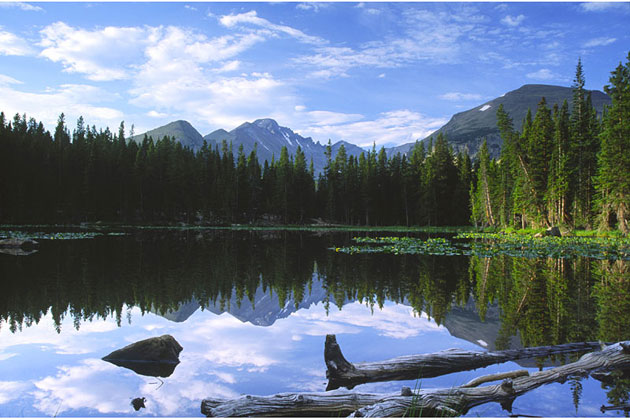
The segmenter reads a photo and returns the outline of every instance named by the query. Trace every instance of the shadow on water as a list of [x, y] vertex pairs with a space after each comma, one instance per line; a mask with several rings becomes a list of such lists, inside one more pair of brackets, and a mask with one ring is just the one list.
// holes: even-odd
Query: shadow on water
[[51, 312], [58, 328], [64, 316], [71, 316], [77, 329], [83, 321], [114, 315], [121, 324], [126, 307], [137, 306], [144, 312], [154, 312], [174, 321], [182, 321], [200, 308], [217, 313], [228, 311], [240, 320], [270, 326], [275, 320], [310, 304], [320, 302], [340, 308], [347, 302], [356, 300], [381, 308], [386, 300], [408, 304], [418, 313], [425, 313], [439, 324], [449, 325], [449, 318], [459, 315], [451, 325], [465, 334], [474, 322], [482, 331], [485, 320], [493, 325], [493, 331], [487, 330], [482, 345], [490, 349], [517, 346], [534, 346], [593, 340], [612, 341], [630, 338], [630, 269], [627, 261], [594, 261], [587, 258], [563, 259], [532, 259], [501, 256], [490, 258], [455, 256], [346, 255], [333, 252], [328, 248], [350, 242], [353, 232], [339, 232], [322, 235], [315, 232], [249, 231], [214, 231], [176, 232], [154, 231], [119, 237], [103, 237], [90, 240], [43, 242], [38, 253], [22, 258], [0, 256], [0, 267], [4, 281], [0, 304], [0, 325], [13, 331], [36, 322], [45, 314]]
[[[418, 314], [424, 314], [447, 328], [452, 335], [469, 341], [490, 350], [597, 340], [616, 341], [630, 338], [630, 263], [626, 261], [597, 261], [582, 257], [572, 259], [495, 257], [392, 255], [364, 254], [350, 255], [333, 252], [328, 248], [350, 244], [353, 236], [378, 235], [383, 233], [348, 232], [226, 231], [140, 231], [128, 236], [108, 237], [71, 241], [42, 241], [38, 253], [20, 257], [0, 255], [0, 272], [3, 279], [3, 292], [0, 296], [0, 327], [16, 331], [37, 322], [50, 312], [59, 332], [63, 318], [70, 316], [76, 329], [93, 319], [114, 316], [120, 326], [130, 306], [155, 313], [175, 322], [182, 322], [200, 309], [218, 314], [228, 312], [241, 321], [267, 327], [298, 310], [323, 301], [327, 312], [357, 299], [372, 308], [382, 307], [387, 300], [408, 305]], [[627, 406], [630, 387], [625, 376], [602, 380], [602, 387], [608, 391], [610, 405], [601, 407], [607, 410]], [[146, 370], [146, 365], [122, 365], [142, 375], [168, 377], [175, 365]], [[577, 407], [581, 396], [581, 378], [572, 378], [571, 387]], [[569, 359], [523, 361], [524, 366], [539, 366], [565, 362]]]

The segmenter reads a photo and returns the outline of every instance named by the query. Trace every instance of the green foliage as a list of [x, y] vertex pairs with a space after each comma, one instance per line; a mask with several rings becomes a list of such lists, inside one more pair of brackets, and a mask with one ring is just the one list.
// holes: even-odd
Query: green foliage
[[610, 77], [610, 84], [605, 87], [606, 92], [612, 97], [612, 105], [605, 113], [601, 135], [601, 151], [599, 155], [599, 167], [597, 179], [598, 203], [600, 210], [600, 226], [607, 229], [616, 221], [620, 230], [626, 234], [630, 231], [628, 225], [630, 217], [630, 166], [630, 105], [630, 52], [625, 66], [620, 63]]
[[472, 255], [484, 258], [494, 257], [503, 255], [521, 258], [564, 258], [585, 257], [604, 260], [630, 260], [630, 238], [594, 237], [536, 237], [528, 235], [488, 233], [463, 232], [455, 236], [454, 240], [474, 240], [470, 242], [453, 242], [444, 238], [432, 238], [425, 240], [408, 237], [356, 237], [352, 239], [357, 245], [346, 247], [336, 247], [331, 249], [337, 252], [350, 254], [365, 253], [408, 254], [431, 255]]

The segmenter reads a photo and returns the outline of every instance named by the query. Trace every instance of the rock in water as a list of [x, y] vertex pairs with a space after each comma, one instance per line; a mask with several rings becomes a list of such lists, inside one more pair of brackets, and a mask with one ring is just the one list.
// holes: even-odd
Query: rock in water
[[146, 400], [146, 398], [142, 397], [137, 397], [139, 398], [134, 398], [131, 402], [131, 404], [135, 410], [135, 411], [139, 411], [142, 408], [146, 408], [145, 404]]
[[167, 377], [171, 375], [179, 362], [180, 362], [178, 357], [183, 348], [171, 335], [165, 335], [158, 337], [154, 337], [131, 344], [121, 349], [116, 350], [101, 359], [119, 366], [128, 368], [141, 375]]

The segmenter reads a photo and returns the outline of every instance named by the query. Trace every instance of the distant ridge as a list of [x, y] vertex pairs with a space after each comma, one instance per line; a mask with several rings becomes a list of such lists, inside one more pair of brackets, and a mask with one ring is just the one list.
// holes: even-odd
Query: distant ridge
[[[205, 140], [211, 148], [220, 147], [224, 140], [232, 146], [232, 151], [235, 157], [241, 144], [247, 157], [255, 147], [261, 164], [279, 158], [283, 146], [287, 148], [290, 155], [295, 156], [298, 146], [304, 151], [308, 163], [313, 160], [315, 175], [322, 173], [326, 165], [325, 146], [309, 137], [303, 137], [286, 127], [280, 126], [274, 119], [264, 118], [250, 122], [246, 122], [230, 131], [221, 128], [203, 136], [189, 123], [183, 120], [175, 121], [131, 138], [137, 142], [141, 142], [145, 134], [156, 140], [167, 135], [173, 137], [183, 145], [197, 152], [202, 146]], [[426, 138], [417, 140], [425, 142], [431, 137], [435, 138], [439, 133], [443, 133], [456, 151], [464, 151], [474, 156], [477, 152], [483, 140], [487, 139], [489, 149], [493, 157], [499, 156], [502, 143], [497, 126], [496, 111], [501, 104], [512, 119], [516, 130], [520, 130], [528, 109], [534, 114], [542, 97], [546, 98], [547, 104], [551, 108], [556, 104], [561, 105], [565, 99], [572, 105], [573, 89], [569, 87], [537, 84], [528, 84], [494, 99], [483, 103], [471, 109], [454, 115], [446, 124]], [[610, 98], [603, 92], [595, 90], [591, 92], [592, 104], [601, 116], [604, 106], [611, 103]], [[345, 148], [347, 155], [359, 156], [364, 150], [353, 144], [342, 140], [332, 145], [332, 156], [335, 157], [342, 144]], [[409, 153], [415, 142], [385, 149], [388, 155]]]
[[199, 132], [188, 122], [183, 120], [178, 120], [165, 125], [146, 132], [142, 134], [131, 137], [132, 140], [140, 144], [145, 136], [152, 137], [155, 142], [165, 136], [173, 137], [177, 141], [195, 151], [199, 150], [203, 144], [203, 138]]
[[[232, 143], [234, 156], [242, 144], [244, 152], [248, 156], [256, 145], [258, 158], [261, 164], [265, 161], [270, 162], [279, 158], [282, 147], [287, 147], [289, 154], [294, 156], [299, 146], [305, 154], [308, 165], [313, 160], [314, 171], [316, 175], [324, 170], [326, 164], [325, 151], [325, 146], [315, 141], [310, 137], [305, 138], [294, 132], [289, 128], [280, 126], [274, 119], [265, 118], [257, 120], [251, 123], [247, 122], [228, 132], [222, 128], [203, 137], [212, 146], [220, 146], [223, 140]], [[357, 156], [364, 150], [359, 147], [344, 141], [339, 141], [332, 146], [333, 158], [342, 143], [346, 149], [347, 154]]]
[[[502, 142], [497, 125], [496, 111], [501, 104], [513, 120], [514, 128], [520, 131], [528, 109], [532, 109], [532, 115], [535, 115], [537, 106], [542, 97], [546, 98], [547, 106], [552, 109], [555, 103], [561, 106], [566, 99], [571, 109], [573, 94], [573, 88], [550, 85], [534, 84], [527, 84], [492, 100], [481, 104], [469, 110], [454, 115], [448, 123], [420, 141], [426, 142], [431, 137], [436, 138], [439, 133], [443, 133], [455, 150], [467, 151], [470, 155], [475, 155], [485, 138], [492, 156], [499, 157]], [[595, 90], [591, 91], [592, 104], [601, 116], [604, 106], [612, 103], [609, 96], [600, 91]], [[407, 153], [413, 146], [415, 142], [388, 149], [388, 154]]]

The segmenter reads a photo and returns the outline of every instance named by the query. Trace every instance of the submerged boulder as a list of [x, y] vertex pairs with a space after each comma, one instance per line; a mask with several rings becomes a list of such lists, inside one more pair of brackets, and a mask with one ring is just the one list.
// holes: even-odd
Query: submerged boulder
[[139, 411], [142, 408], [146, 408], [145, 404], [146, 400], [146, 398], [142, 397], [137, 397], [139, 398], [134, 398], [131, 402], [131, 404], [135, 410], [135, 411]]
[[25, 256], [37, 252], [35, 248], [39, 245], [36, 241], [29, 239], [8, 238], [6, 239], [0, 239], [0, 253], [17, 256]]
[[123, 348], [114, 351], [101, 359], [119, 366], [128, 368], [141, 375], [167, 377], [171, 375], [179, 362], [180, 362], [178, 357], [183, 348], [171, 335], [162, 335], [164, 336], [150, 338], [133, 343]]

